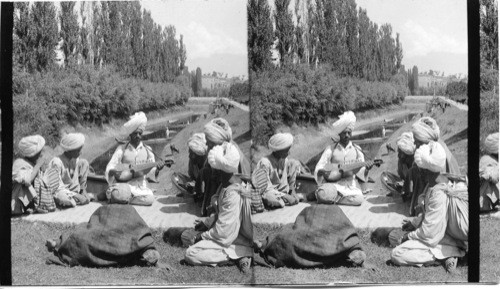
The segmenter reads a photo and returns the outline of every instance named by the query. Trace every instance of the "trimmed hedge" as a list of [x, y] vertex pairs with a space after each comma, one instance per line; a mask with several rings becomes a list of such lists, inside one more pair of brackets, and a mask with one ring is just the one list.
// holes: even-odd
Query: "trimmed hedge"
[[394, 75], [390, 82], [371, 82], [354, 78], [339, 78], [327, 68], [323, 67], [314, 70], [303, 65], [290, 70], [277, 70], [260, 73], [258, 76], [254, 74], [251, 79], [251, 123], [254, 144], [265, 144], [276, 128], [283, 124], [317, 124], [325, 121], [330, 117], [338, 116], [347, 110], [358, 111], [381, 107], [402, 102], [407, 94], [406, 79], [404, 75]]
[[147, 112], [184, 104], [192, 94], [188, 81], [183, 80], [181, 75], [174, 83], [154, 83], [143, 80], [122, 77], [110, 67], [97, 70], [90, 66], [79, 66], [74, 69], [58, 69], [42, 73], [30, 74], [14, 69], [13, 76], [14, 139], [15, 143], [23, 136], [33, 134], [39, 134], [45, 137], [48, 143], [53, 146], [57, 141], [59, 129], [66, 124], [94, 124], [101, 125], [108, 122], [114, 118], [125, 118], [137, 111]]

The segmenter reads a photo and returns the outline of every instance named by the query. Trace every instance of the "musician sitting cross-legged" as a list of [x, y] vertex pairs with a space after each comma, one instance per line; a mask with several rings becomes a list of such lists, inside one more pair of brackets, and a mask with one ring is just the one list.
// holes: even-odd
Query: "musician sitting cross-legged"
[[163, 163], [155, 164], [155, 157], [151, 148], [142, 142], [142, 134], [148, 121], [146, 116], [143, 112], [139, 112], [134, 115], [131, 118], [124, 126], [129, 134], [130, 140], [128, 143], [118, 146], [106, 168], [105, 176], [109, 185], [106, 196], [110, 203], [126, 203], [134, 205], [142, 205], [147, 206], [152, 205], [155, 199], [152, 190], [147, 187], [147, 182], [146, 175], [154, 173], [162, 169], [164, 165]]
[[314, 174], [318, 184], [318, 188], [315, 193], [316, 198], [319, 203], [350, 205], [360, 205], [364, 200], [364, 196], [355, 175], [361, 176], [364, 180], [368, 171], [372, 165], [371, 163], [365, 163], [364, 155], [360, 147], [354, 144], [350, 140], [356, 120], [353, 111], [349, 111], [341, 115], [337, 121], [333, 123], [334, 135], [332, 138], [335, 142], [326, 148], [316, 166]]

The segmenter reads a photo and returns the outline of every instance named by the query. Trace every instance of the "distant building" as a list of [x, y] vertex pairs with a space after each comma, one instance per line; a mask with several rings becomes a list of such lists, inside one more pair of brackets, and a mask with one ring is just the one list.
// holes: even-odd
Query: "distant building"
[[227, 78], [222, 77], [218, 77], [211, 75], [203, 75], [202, 78], [202, 85], [203, 89], [213, 90], [216, 89], [229, 89], [232, 83], [237, 83], [243, 82], [247, 79], [246, 76]]
[[418, 77], [418, 82], [419, 88], [428, 88], [437, 87], [435, 88], [444, 87], [444, 89], [451, 80], [450, 77], [446, 76], [438, 76], [427, 74], [419, 74]]

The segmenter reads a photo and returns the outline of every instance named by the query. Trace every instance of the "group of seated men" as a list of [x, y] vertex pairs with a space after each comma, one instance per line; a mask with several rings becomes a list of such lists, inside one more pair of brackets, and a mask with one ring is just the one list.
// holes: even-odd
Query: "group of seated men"
[[84, 159], [80, 158], [85, 139], [84, 135], [79, 133], [70, 133], [61, 138], [60, 145], [64, 152], [48, 161], [44, 154], [45, 139], [39, 135], [28, 136], [21, 139], [18, 146], [18, 150], [21, 157], [16, 159], [13, 164], [12, 173], [13, 187], [11, 203], [12, 214], [17, 215], [29, 212], [36, 212], [45, 213], [55, 211], [57, 205], [62, 208], [88, 204], [93, 196], [87, 193], [87, 177], [89, 170], [89, 163]]
[[[18, 145], [19, 158], [14, 161], [12, 173], [13, 187], [11, 206], [13, 216], [29, 212], [45, 213], [54, 211], [56, 207], [63, 208], [87, 204], [93, 200], [103, 200], [107, 199], [111, 202], [139, 205], [151, 205], [155, 199], [152, 190], [147, 187], [146, 172], [153, 174], [163, 168], [164, 162], [155, 163], [155, 156], [150, 147], [144, 144], [141, 139], [148, 119], [143, 112], [139, 112], [134, 115], [124, 124], [124, 128], [130, 139], [127, 143], [118, 146], [107, 166], [105, 176], [109, 184], [108, 190], [97, 194], [87, 193], [87, 178], [89, 171], [89, 165], [88, 161], [80, 157], [85, 141], [84, 135], [80, 133], [69, 133], [64, 135], [59, 143], [64, 152], [60, 155], [52, 158], [48, 163], [44, 153], [45, 139], [39, 135], [28, 136], [21, 139]], [[155, 166], [145, 169], [131, 170], [129, 165], [140, 165], [143, 164], [151, 164]]]
[[[443, 264], [448, 271], [452, 271], [456, 266], [459, 257], [463, 257], [467, 251], [468, 229], [468, 191], [466, 178], [460, 176], [457, 163], [446, 146], [439, 137], [439, 128], [435, 120], [429, 117], [425, 117], [418, 120], [413, 124], [411, 133], [405, 133], [398, 141], [401, 155], [413, 155], [413, 161], [399, 164], [397, 170], [407, 174], [408, 189], [418, 198], [417, 206], [418, 216], [411, 220], [405, 220], [402, 228], [405, 232], [399, 239], [391, 254], [393, 264], [403, 266], [417, 266], [437, 264]], [[247, 190], [228, 181], [223, 181], [212, 201], [216, 201], [216, 213], [220, 216], [228, 215], [232, 218], [216, 218], [215, 223], [201, 222], [194, 227], [199, 233], [194, 237], [192, 246], [186, 251], [186, 262], [196, 265], [207, 264], [214, 265], [238, 259], [239, 265], [248, 263], [246, 253], [250, 254], [250, 227], [247, 223], [249, 218], [250, 197]], [[319, 204], [360, 205], [364, 198], [362, 189], [358, 181], [366, 179], [366, 175], [372, 164], [364, 161], [364, 156], [361, 149], [349, 140], [356, 120], [353, 112], [345, 112], [334, 125], [333, 144], [326, 148], [315, 170], [315, 177], [318, 183], [318, 187], [314, 194]], [[287, 158], [293, 142], [293, 135], [286, 133], [277, 133], [269, 139], [270, 154], [259, 161], [253, 173], [252, 181], [263, 184], [262, 199], [268, 208], [273, 208], [296, 204], [300, 199], [295, 190], [295, 177], [301, 171], [298, 162]], [[364, 163], [363, 168], [351, 171], [339, 172], [327, 165], [349, 164]], [[218, 152], [226, 165], [230, 162], [230, 150], [223, 147]], [[230, 176], [236, 170], [225, 167], [224, 180], [241, 181]], [[233, 249], [243, 255], [234, 255]], [[239, 218], [232, 214], [239, 213]]]
[[[440, 137], [438, 124], [429, 116], [416, 121], [412, 127], [412, 132], [403, 134], [398, 141], [400, 156], [413, 154], [413, 163], [407, 162], [398, 164], [398, 171], [405, 174], [404, 178], [410, 192], [418, 198], [417, 207], [418, 217], [404, 222], [402, 229], [407, 232], [400, 238], [398, 246], [392, 251], [391, 258], [394, 264], [419, 266], [445, 262], [447, 269], [456, 266], [458, 257], [463, 257], [467, 249], [468, 221], [468, 198], [466, 182], [458, 177], [458, 164]], [[250, 188], [236, 173], [249, 176], [249, 166], [237, 145], [233, 142], [231, 128], [225, 119], [215, 118], [205, 125], [203, 134], [194, 134], [188, 142], [190, 153], [190, 172], [202, 188], [204, 198], [213, 211], [210, 217], [195, 224], [196, 233], [185, 255], [186, 262], [193, 265], [214, 265], [236, 261], [243, 271], [249, 268], [253, 250], [253, 229], [251, 221], [251, 199]], [[350, 141], [356, 118], [352, 112], [345, 112], [333, 125], [333, 143], [325, 149], [314, 171], [318, 187], [314, 194], [319, 203], [347, 205], [360, 205], [364, 198], [359, 181], [365, 179], [371, 164], [365, 161], [361, 148]], [[254, 170], [252, 180], [265, 180], [262, 201], [271, 208], [295, 204], [302, 199], [295, 191], [296, 176], [300, 173], [300, 162], [287, 158], [293, 142], [293, 135], [286, 133], [278, 133], [269, 139], [271, 154], [261, 159]], [[147, 120], [143, 113], [136, 113], [125, 126], [130, 130], [130, 142], [118, 147], [106, 169], [106, 176], [111, 186], [106, 193], [106, 199], [125, 200], [129, 203], [143, 205], [151, 203], [152, 191], [146, 187], [146, 174], [132, 175], [126, 197], [122, 197], [124, 188], [114, 186], [114, 178], [122, 177], [123, 172], [115, 169], [119, 163], [134, 164], [154, 162], [154, 154], [140, 140]], [[86, 178], [89, 163], [79, 158], [84, 141], [83, 134], [68, 134], [60, 141], [64, 153], [51, 161], [48, 166], [58, 173], [59, 184], [53, 194], [56, 204], [70, 206], [88, 203], [90, 198], [86, 192]], [[45, 142], [41, 136], [32, 136], [21, 139], [19, 150], [23, 157], [14, 162], [13, 179], [16, 187], [13, 194], [13, 208], [26, 209], [39, 195], [36, 190], [45, 187], [50, 189], [52, 174], [40, 173], [41, 164], [40, 157]], [[498, 134], [488, 138], [493, 160], [498, 161]], [[334, 166], [364, 162], [363, 168], [350, 171], [337, 171]], [[481, 177], [491, 179], [491, 171], [485, 169]], [[161, 162], [155, 169], [162, 169]]]

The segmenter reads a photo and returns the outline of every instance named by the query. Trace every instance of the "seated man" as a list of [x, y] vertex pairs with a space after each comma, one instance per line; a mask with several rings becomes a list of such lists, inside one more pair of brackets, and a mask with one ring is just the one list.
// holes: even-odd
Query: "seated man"
[[[360, 205], [364, 200], [364, 196], [355, 175], [357, 175], [364, 180], [371, 166], [364, 163], [364, 155], [360, 147], [352, 143], [350, 140], [356, 121], [356, 117], [352, 111], [348, 111], [341, 115], [337, 121], [332, 125], [334, 130], [334, 143], [326, 148], [316, 166], [314, 174], [319, 186], [315, 193], [318, 203], [353, 205]], [[341, 165], [350, 165], [359, 164], [357, 168], [350, 171], [340, 171], [334, 167]]]
[[64, 152], [64, 153], [53, 158], [48, 165], [48, 170], [54, 170], [58, 173], [59, 179], [59, 185], [55, 193], [54, 198], [56, 205], [63, 207], [74, 207], [77, 205], [84, 205], [89, 203], [91, 197], [87, 192], [87, 178], [89, 171], [89, 164], [87, 160], [80, 157], [85, 140], [85, 136], [80, 133], [67, 133], [61, 140], [60, 145]]
[[[220, 145], [224, 142], [229, 142], [238, 150], [240, 157], [237, 173], [238, 173], [250, 176], [250, 163], [238, 146], [232, 139], [232, 130], [227, 121], [222, 118], [216, 118], [208, 122], [204, 127], [204, 132], [207, 143], [207, 153], [216, 145]], [[202, 213], [204, 216], [208, 215], [207, 208], [209, 205], [210, 200], [220, 184], [216, 179], [212, 177], [211, 170], [209, 163], [206, 161], [202, 171], [202, 182], [197, 183], [197, 187], [194, 191], [202, 192], [203, 196]]]
[[[439, 142], [445, 151], [446, 155], [446, 164], [442, 171], [456, 175], [460, 175], [460, 170], [456, 159], [446, 145], [440, 138], [440, 131], [439, 127], [434, 119], [430, 117], [422, 117], [412, 125], [412, 131], [415, 141], [415, 145], [417, 149], [423, 144], [427, 144], [431, 141]], [[414, 163], [412, 167], [408, 172], [409, 176], [410, 184], [409, 190], [411, 195], [410, 215], [414, 216], [418, 214], [417, 208], [421, 204], [421, 200], [418, 199], [424, 191], [426, 185], [421, 176], [418, 166]]]
[[400, 178], [404, 181], [403, 188], [403, 198], [406, 199], [409, 194], [410, 189], [409, 188], [410, 184], [409, 175], [409, 171], [413, 165], [414, 159], [414, 152], [416, 148], [412, 132], [404, 132], [398, 139], [397, 143], [398, 149], [398, 169], [397, 171]]
[[[193, 184], [188, 187], [193, 188], [191, 189], [200, 188], [195, 184], [201, 182], [201, 171], [206, 161], [207, 153], [207, 148], [206, 141], [204, 133], [195, 133], [189, 138], [188, 143], [189, 153], [188, 174], [191, 179]], [[196, 200], [201, 196], [201, 192], [195, 191]]]
[[220, 184], [213, 198], [213, 205], [216, 211], [215, 222], [211, 222], [211, 220], [206, 220], [205, 225], [206, 231], [198, 233], [193, 240], [195, 244], [190, 246], [185, 253], [185, 261], [192, 265], [208, 265], [215, 266], [219, 264], [226, 264], [236, 261], [241, 271], [246, 272], [249, 270], [253, 251], [252, 245], [253, 239], [253, 225], [251, 219], [251, 198], [249, 190], [241, 184], [240, 180], [232, 175], [237, 172], [239, 161], [239, 152], [233, 144], [224, 142], [222, 145], [215, 146], [208, 154], [208, 161], [214, 172], [214, 177], [217, 177]]
[[423, 175], [424, 181], [428, 183], [430, 189], [425, 192], [424, 211], [422, 222], [411, 222], [404, 224], [403, 229], [412, 231], [403, 235], [401, 242], [391, 253], [391, 259], [394, 264], [402, 266], [418, 266], [435, 264], [440, 262], [444, 264], [447, 271], [451, 273], [456, 267], [458, 257], [463, 257], [467, 249], [468, 231], [468, 191], [465, 182], [453, 182], [445, 175], [440, 174], [446, 165], [446, 153], [442, 146], [437, 142], [432, 141], [427, 144], [420, 146], [415, 153], [415, 162]]
[[[147, 121], [146, 116], [142, 111], [134, 114], [124, 126], [130, 138], [129, 142], [123, 145], [119, 145], [116, 149], [106, 168], [105, 176], [110, 186], [106, 193], [106, 198], [112, 203], [128, 203], [134, 205], [141, 205], [148, 206], [152, 205], [155, 199], [153, 192], [147, 185], [146, 175], [162, 169], [164, 165], [163, 163], [156, 164], [154, 154], [151, 148], [142, 142], [142, 134], [145, 129]], [[130, 165], [145, 165], [144, 168], [136, 171], [130, 170]]]
[[264, 188], [262, 198], [265, 205], [269, 208], [281, 208], [287, 205], [294, 205], [299, 202], [299, 198], [296, 193], [295, 189], [296, 177], [300, 172], [300, 163], [296, 160], [288, 158], [289, 152], [293, 142], [293, 136], [289, 133], [278, 133], [269, 138], [268, 146], [273, 152], [267, 156], [262, 158], [257, 164], [252, 176], [252, 180], [256, 188]]
[[498, 152], [499, 132], [491, 134], [486, 138], [484, 145], [486, 154], [481, 157], [479, 164], [479, 170], [481, 186], [480, 189], [480, 211], [485, 212], [495, 210], [499, 204], [499, 179], [498, 156]]
[[28, 209], [35, 210], [38, 204], [38, 194], [35, 188], [35, 179], [41, 179], [43, 175], [42, 166], [45, 162], [45, 159], [42, 153], [42, 150], [45, 145], [45, 139], [39, 135], [33, 135], [22, 138], [19, 142], [18, 147], [20, 158], [18, 158], [14, 161], [12, 169], [12, 183], [13, 187], [11, 201], [11, 211], [12, 215], [20, 215], [28, 212]]

